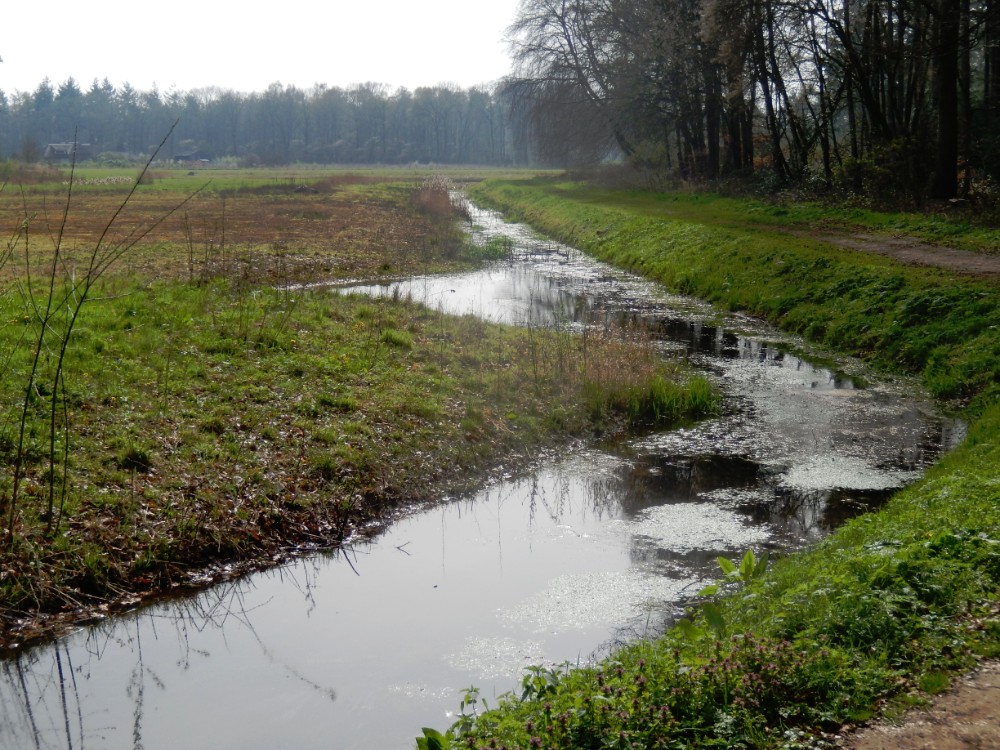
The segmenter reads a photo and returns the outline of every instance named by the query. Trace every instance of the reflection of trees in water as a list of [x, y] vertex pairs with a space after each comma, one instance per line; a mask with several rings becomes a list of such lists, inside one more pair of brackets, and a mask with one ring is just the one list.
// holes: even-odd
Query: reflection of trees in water
[[50, 650], [50, 662], [44, 666], [43, 648], [20, 653], [3, 662], [0, 690], [0, 747], [7, 748], [66, 748], [84, 747], [84, 714], [71, 653], [66, 644], [55, 644]]
[[649, 507], [680, 502], [704, 501], [706, 494], [719, 489], [748, 488], [756, 486], [761, 472], [758, 464], [744, 457], [717, 455], [675, 457], [669, 456], [644, 456], [623, 472], [621, 496], [624, 509], [630, 517]]
[[891, 490], [795, 490], [777, 487], [768, 487], [769, 491], [758, 498], [740, 503], [737, 508], [748, 515], [756, 522], [769, 524], [782, 537], [794, 541], [810, 541], [830, 533], [851, 518], [878, 507], [886, 501], [891, 494]]
[[487, 508], [501, 508], [510, 502], [526, 507], [528, 525], [532, 527], [542, 514], [554, 524], [564, 523], [572, 516], [586, 511], [593, 514], [596, 520], [608, 520], [620, 517], [624, 494], [629, 491], [622, 478], [616, 474], [593, 473], [593, 468], [573, 462], [541, 472], [536, 472], [526, 477], [501, 481], [468, 499], [460, 501], [467, 512], [476, 513]]
[[695, 502], [714, 502], [742, 513], [751, 525], [769, 524], [782, 537], [812, 539], [830, 532], [854, 516], [877, 507], [887, 499], [891, 491], [873, 490], [799, 490], [780, 486], [778, 472], [745, 457], [721, 455], [702, 455], [681, 457], [655, 456], [645, 457], [628, 470], [622, 472], [620, 497], [626, 514], [634, 516], [647, 508], [672, 503]]
[[595, 662], [609, 656], [618, 649], [644, 641], [652, 641], [662, 635], [678, 620], [686, 615], [689, 601], [703, 585], [704, 581], [694, 581], [683, 599], [671, 602], [648, 602], [643, 616], [615, 629], [608, 638], [597, 646], [588, 657], [588, 661]]
[[136, 666], [132, 669], [126, 689], [126, 693], [133, 702], [133, 715], [132, 738], [134, 750], [139, 750], [143, 748], [142, 733], [142, 725], [145, 707], [145, 694], [147, 675], [157, 688], [164, 691], [166, 686], [155, 672], [147, 669], [143, 658], [141, 634], [142, 630], [140, 623], [136, 621], [135, 636], [135, 650], [137, 659]]
[[[640, 517], [644, 511], [655, 507], [691, 503], [710, 503], [737, 513], [747, 527], [767, 526], [769, 539], [763, 546], [771, 548], [794, 548], [828, 534], [852, 517], [880, 506], [892, 492], [875, 490], [795, 490], [779, 485], [779, 473], [745, 457], [704, 455], [683, 457], [645, 456], [621, 473], [623, 511], [628, 518]], [[704, 549], [672, 549], [668, 540], [636, 534], [631, 539], [630, 558], [634, 565], [666, 575], [714, 574], [718, 555], [733, 551], [723, 541]]]
[[679, 577], [687, 577], [692, 575], [711, 576], [717, 569], [717, 557], [725, 550], [715, 549], [686, 549], [678, 551], [665, 546], [661, 540], [637, 534], [632, 537], [630, 548], [630, 559], [633, 564], [644, 569], [658, 572], [663, 575]]
[[[167, 692], [167, 681], [148, 663], [144, 653], [144, 638], [162, 642], [170, 633], [176, 638], [178, 650], [174, 664], [183, 672], [191, 668], [195, 659], [207, 660], [211, 653], [192, 644], [196, 634], [238, 625], [250, 635], [267, 660], [304, 685], [332, 701], [337, 697], [334, 689], [313, 680], [283, 660], [262, 638], [253, 625], [253, 613], [269, 602], [249, 606], [247, 596], [255, 587], [251, 579], [240, 579], [216, 585], [196, 596], [141, 609], [125, 617], [119, 617], [90, 627], [85, 635], [70, 636], [20, 653], [0, 663], [0, 750], [67, 748], [105, 747], [107, 736], [125, 727], [106, 726], [107, 698], [99, 693], [92, 696], [100, 703], [91, 710], [83, 686], [101, 674], [103, 660], [132, 652], [135, 659], [125, 686], [125, 695], [131, 705], [131, 747], [144, 748], [144, 722], [151, 691]], [[269, 573], [301, 593], [310, 613], [315, 606], [314, 576], [324, 561], [318, 558], [300, 561]]]
[[564, 283], [550, 277], [542, 276], [528, 268], [516, 266], [504, 270], [504, 274], [509, 280], [512, 299], [525, 301], [524, 313], [521, 317], [521, 323], [551, 327], [588, 319], [594, 304], [593, 300], [565, 289]]
[[10, 728], [24, 726], [26, 738], [32, 742], [32, 747], [38, 748], [42, 747], [41, 740], [42, 733], [35, 717], [35, 711], [28, 684], [28, 676], [30, 672], [30, 665], [26, 668], [25, 661], [31, 659], [31, 655], [22, 653], [3, 663], [2, 672], [5, 686], [4, 699], [0, 701], [0, 727]]

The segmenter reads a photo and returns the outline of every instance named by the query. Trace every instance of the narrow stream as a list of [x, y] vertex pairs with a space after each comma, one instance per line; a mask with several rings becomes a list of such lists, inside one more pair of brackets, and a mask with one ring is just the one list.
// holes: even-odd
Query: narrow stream
[[667, 353], [682, 353], [714, 379], [726, 394], [724, 414], [691, 428], [647, 435], [613, 445], [594, 446], [546, 462], [529, 475], [512, 477], [400, 521], [373, 541], [214, 587], [196, 596], [154, 605], [26, 651], [0, 664], [0, 750], [35, 748], [296, 748], [410, 748], [421, 726], [447, 727], [466, 687], [476, 685], [488, 702], [517, 687], [525, 666], [584, 663], [620, 642], [659, 631], [700, 585], [715, 574], [715, 556], [740, 554], [745, 548], [789, 550], [814, 540], [912, 480], [961, 436], [961, 426], [940, 417], [913, 389], [870, 379], [856, 363], [844, 363], [847, 374], [825, 370], [787, 352], [796, 342], [747, 318], [727, 317], [696, 301], [680, 298], [473, 207], [473, 230], [479, 242], [499, 232], [513, 239], [516, 259], [484, 271], [352, 289], [371, 295], [407, 295], [447, 312], [479, 315], [492, 321], [580, 328], [597, 317], [644, 325]]

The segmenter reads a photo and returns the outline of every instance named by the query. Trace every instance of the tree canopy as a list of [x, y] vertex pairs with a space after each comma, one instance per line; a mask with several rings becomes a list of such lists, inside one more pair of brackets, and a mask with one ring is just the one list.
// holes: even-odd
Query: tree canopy
[[727, 174], [766, 173], [776, 186], [804, 181], [887, 195], [918, 203], [925, 197], [953, 198], [976, 177], [991, 177], [997, 170], [997, 121], [1000, 102], [1000, 21], [995, 0], [524, 0], [510, 33], [516, 70], [506, 86], [515, 108], [530, 125], [536, 150], [565, 160], [592, 161], [596, 155], [623, 155], [636, 163], [691, 179], [710, 179]]

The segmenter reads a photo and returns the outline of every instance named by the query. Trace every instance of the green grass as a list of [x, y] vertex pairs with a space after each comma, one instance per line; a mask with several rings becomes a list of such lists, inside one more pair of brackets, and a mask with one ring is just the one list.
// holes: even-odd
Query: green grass
[[[647, 389], [658, 395], [673, 380], [671, 408], [651, 415], [663, 421], [693, 418], [713, 408], [713, 395], [678, 365], [662, 364], [642, 342], [585, 342], [579, 337], [488, 324], [471, 317], [451, 317], [399, 300], [375, 300], [318, 289], [293, 291], [251, 286], [222, 277], [201, 285], [117, 277], [108, 281], [84, 307], [65, 359], [65, 391], [58, 389], [56, 519], [47, 516], [49, 408], [56, 360], [44, 352], [27, 411], [25, 475], [5, 547], [0, 592], [0, 623], [7, 627], [24, 614], [102, 602], [118, 591], [166, 586], [212, 560], [267, 561], [287, 546], [308, 543], [333, 544], [400, 504], [425, 501], [429, 490], [460, 490], [478, 483], [493, 464], [573, 435], [618, 428], [630, 416], [610, 398], [599, 416], [592, 414], [589, 400], [622, 383], [606, 384], [593, 363], [629, 354], [650, 365], [626, 383], [638, 400]], [[25, 300], [11, 289], [0, 296], [0, 350], [7, 352], [0, 382], [0, 457], [8, 467], [16, 454], [18, 428], [36, 326]], [[61, 478], [62, 445], [70, 447], [65, 486]], [[4, 475], [0, 489], [10, 498], [11, 474]], [[71, 426], [63, 430], [63, 403]], [[93, 549], [105, 550], [95, 567]]]
[[778, 197], [768, 200], [733, 198], [707, 192], [677, 192], [659, 193], [602, 189], [587, 183], [554, 181], [539, 178], [550, 194], [566, 196], [576, 202], [594, 206], [627, 210], [631, 215], [663, 218], [738, 230], [777, 231], [787, 234], [789, 230], [816, 233], [825, 231], [862, 232], [886, 237], [902, 234], [933, 243], [987, 253], [1000, 252], [1000, 231], [990, 219], [978, 215], [973, 210], [925, 214], [880, 212], [860, 206], [830, 205], [817, 201]]
[[647, 205], [663, 197], [603, 195], [600, 206], [580, 187], [493, 184], [479, 190], [479, 195], [555, 235], [683, 291], [756, 313], [840, 350], [861, 354], [882, 368], [918, 372], [938, 394], [971, 398], [969, 437], [916, 484], [896, 495], [881, 512], [859, 517], [813, 548], [782, 559], [748, 585], [725, 583], [729, 595], [692, 606], [687, 617], [659, 639], [627, 646], [594, 668], [529, 669], [519, 695], [506, 696], [492, 711], [476, 712], [472, 703], [446, 735], [426, 729], [420, 747], [519, 748], [799, 748], [828, 746], [840, 726], [911, 706], [946, 687], [952, 673], [969, 667], [979, 657], [1000, 655], [1000, 408], [997, 398], [997, 289], [992, 285], [898, 266], [876, 258], [824, 248], [817, 243], [686, 220], [654, 219], [631, 204]]
[[[934, 396], [945, 399], [979, 398], [988, 404], [1000, 391], [1000, 303], [995, 282], [959, 277], [933, 269], [906, 267], [883, 257], [831, 247], [813, 239], [736, 226], [736, 203], [730, 199], [719, 199], [730, 226], [719, 226], [711, 196], [689, 199], [703, 207], [700, 220], [670, 218], [656, 214], [657, 196], [628, 194], [616, 203], [612, 194], [564, 184], [493, 183], [475, 190], [477, 196], [552, 235], [601, 258], [663, 283], [667, 288], [763, 317], [822, 346], [855, 354], [882, 370], [920, 373]], [[752, 215], [757, 204], [749, 204], [743, 211]]]

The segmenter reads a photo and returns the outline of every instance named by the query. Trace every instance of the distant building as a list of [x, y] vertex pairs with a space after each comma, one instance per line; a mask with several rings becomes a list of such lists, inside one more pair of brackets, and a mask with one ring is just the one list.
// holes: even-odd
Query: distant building
[[43, 155], [44, 160], [51, 163], [68, 163], [74, 160], [74, 152], [75, 154], [75, 161], [83, 161], [92, 159], [94, 156], [92, 144], [76, 143], [53, 143], [47, 145]]
[[200, 150], [194, 150], [181, 153], [176, 153], [173, 157], [173, 161], [176, 163], [203, 164], [210, 162], [211, 158], [208, 154]]

